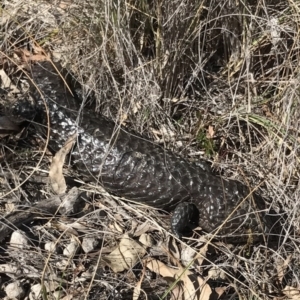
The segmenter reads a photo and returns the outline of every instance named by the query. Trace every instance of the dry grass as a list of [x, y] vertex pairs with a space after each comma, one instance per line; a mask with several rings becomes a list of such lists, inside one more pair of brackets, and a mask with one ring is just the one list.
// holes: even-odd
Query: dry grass
[[[14, 78], [18, 78], [15, 65], [23, 64], [19, 49], [25, 49], [33, 55], [38, 45], [55, 60], [59, 60], [72, 74], [82, 86], [82, 99], [95, 106], [96, 110], [117, 121], [196, 161], [203, 158], [211, 161], [216, 169], [227, 177], [240, 180], [253, 187], [262, 182], [260, 193], [270, 200], [274, 208], [284, 209], [288, 216], [286, 227], [292, 225], [299, 231], [300, 226], [299, 191], [299, 129], [300, 111], [299, 38], [300, 7], [297, 1], [234, 1], [140, 0], [118, 1], [113, 0], [35, 1], [6, 1], [1, 12], [2, 16], [0, 37], [1, 63], [11, 70]], [[280, 296], [286, 284], [299, 288], [299, 241], [291, 238], [277, 250], [267, 250], [262, 246], [255, 247], [248, 260], [236, 249], [220, 248], [214, 261], [201, 269], [205, 277], [214, 263], [227, 272], [227, 282], [234, 284], [229, 293], [236, 299], [268, 299], [272, 295]], [[134, 286], [140, 277], [135, 269], [127, 274], [115, 274], [103, 271], [110, 278], [99, 276], [95, 281], [91, 280], [91, 289], [103, 293], [103, 299], [126, 299], [131, 297], [130, 288], [123, 281]], [[8, 163], [1, 168], [13, 174], [12, 181], [5, 191], [19, 184], [30, 171], [39, 154], [28, 153], [13, 164]], [[107, 225], [99, 224], [99, 209], [81, 219], [89, 225], [89, 233], [101, 235], [104, 249], [112, 247], [112, 230], [108, 235], [102, 232]], [[60, 275], [79, 290], [80, 284], [75, 280], [79, 266], [93, 265], [88, 259], [78, 256], [78, 260], [68, 261], [64, 272], [52, 272]], [[3, 198], [4, 203], [13, 198], [15, 203], [23, 206], [26, 202], [26, 187], [20, 187], [11, 195]], [[291, 255], [293, 260], [285, 271], [290, 280], [279, 283], [277, 266]], [[56, 270], [55, 262], [61, 259], [54, 257], [47, 261], [47, 255], [34, 244], [41, 264], [46, 259], [49, 268]], [[70, 238], [59, 232], [43, 233], [51, 240], [48, 236], [61, 237], [58, 243], [65, 243]], [[83, 299], [100, 299], [87, 294], [87, 286], [85, 281], [81, 286]], [[12, 253], [3, 253], [3, 259], [25, 263]], [[149, 298], [155, 299], [152, 284], [148, 277]], [[48, 160], [44, 160], [40, 170], [47, 170]], [[39, 280], [28, 277], [31, 284]], [[118, 298], [116, 291], [125, 293]], [[27, 255], [25, 264], [31, 265]], [[73, 293], [70, 287], [64, 293]]]

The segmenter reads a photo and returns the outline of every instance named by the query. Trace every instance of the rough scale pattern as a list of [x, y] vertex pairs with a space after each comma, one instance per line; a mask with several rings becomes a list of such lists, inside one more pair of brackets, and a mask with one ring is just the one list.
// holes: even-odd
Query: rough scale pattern
[[[169, 211], [173, 211], [179, 203], [192, 203], [199, 210], [199, 226], [207, 232], [213, 232], [222, 224], [219, 235], [234, 236], [240, 236], [247, 233], [248, 229], [254, 234], [268, 233], [274, 224], [274, 218], [266, 214], [266, 208], [264, 200], [257, 195], [248, 198], [225, 224], [223, 223], [229, 215], [236, 207], [249, 193], [249, 189], [239, 182], [226, 180], [212, 173], [205, 162], [196, 165], [177, 155], [121, 127], [102, 116], [93, 117], [94, 113], [86, 111], [85, 114], [78, 113], [76, 102], [65, 89], [64, 84], [48, 62], [32, 66], [31, 73], [34, 81], [41, 91], [48, 106], [50, 121], [50, 146], [55, 150], [59, 149], [73, 133], [78, 132], [78, 142], [72, 153], [72, 160], [77, 169], [84, 174], [99, 181], [107, 190], [117, 195]], [[34, 125], [45, 134], [47, 124], [44, 103], [40, 92], [33, 88], [32, 94], [35, 101], [33, 106], [28, 100], [15, 104], [14, 113], [28, 119], [34, 119], [43, 125]], [[179, 220], [184, 211], [179, 209], [173, 216], [175, 224]]]

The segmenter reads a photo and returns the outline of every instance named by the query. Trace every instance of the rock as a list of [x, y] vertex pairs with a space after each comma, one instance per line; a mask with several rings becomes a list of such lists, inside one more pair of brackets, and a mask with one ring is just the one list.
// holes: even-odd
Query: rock
[[5, 287], [5, 291], [8, 298], [9, 299], [23, 299], [23, 298], [25, 295], [25, 290], [22, 285], [20, 281], [17, 281], [10, 283]]
[[54, 253], [58, 254], [61, 254], [62, 252], [62, 250], [60, 246], [57, 246], [59, 245], [55, 242], [47, 242], [47, 244], [46, 242], [44, 246], [45, 250], [48, 250], [46, 251]]
[[85, 237], [82, 242], [82, 248], [85, 253], [88, 253], [93, 251], [99, 244], [99, 239], [98, 239], [95, 237]]
[[41, 295], [41, 292], [42, 288], [41, 284], [36, 284], [32, 286], [31, 287], [29, 297], [30, 300], [35, 300], [40, 299]]
[[63, 251], [63, 255], [66, 256], [71, 257], [73, 256], [79, 251], [80, 247], [80, 246], [77, 240], [73, 239], [69, 244]]
[[11, 236], [10, 243], [11, 246], [17, 248], [22, 249], [27, 248], [28, 244], [29, 246], [28, 240], [24, 234], [18, 231], [14, 231]]

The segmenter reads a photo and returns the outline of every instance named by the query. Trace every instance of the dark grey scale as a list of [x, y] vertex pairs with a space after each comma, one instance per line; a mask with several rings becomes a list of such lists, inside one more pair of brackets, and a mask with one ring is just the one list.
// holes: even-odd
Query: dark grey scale
[[[222, 225], [221, 229], [218, 234], [225, 237], [235, 236], [237, 242], [242, 241], [241, 237], [246, 236], [249, 229], [261, 238], [263, 234], [276, 234], [280, 228], [280, 224], [273, 225], [281, 219], [277, 216], [271, 217], [267, 214], [266, 203], [257, 195], [253, 195], [255, 206], [250, 199], [246, 200], [225, 225], [221, 224], [244, 198], [248, 195], [249, 191], [247, 187], [239, 182], [222, 179], [213, 173], [206, 162], [200, 162], [196, 165], [169, 151], [122, 127], [116, 126], [114, 122], [102, 116], [92, 117], [93, 112], [86, 112], [78, 116], [79, 107], [75, 99], [67, 92], [61, 80], [49, 63], [47, 62], [31, 66], [32, 78], [42, 92], [47, 102], [50, 114], [50, 123], [51, 137], [49, 144], [56, 152], [72, 134], [77, 133], [78, 137], [76, 145], [73, 150], [71, 156], [74, 165], [80, 172], [91, 180], [96, 180], [110, 192], [123, 197], [168, 211], [173, 211], [171, 223], [172, 230], [177, 236], [181, 236], [187, 227], [193, 228], [198, 224], [205, 232], [215, 232]], [[13, 109], [14, 114], [29, 119], [34, 119], [36, 128], [45, 135], [46, 131], [46, 117], [44, 105], [40, 95], [33, 86], [32, 95], [35, 100], [35, 105], [25, 100], [15, 105]]]

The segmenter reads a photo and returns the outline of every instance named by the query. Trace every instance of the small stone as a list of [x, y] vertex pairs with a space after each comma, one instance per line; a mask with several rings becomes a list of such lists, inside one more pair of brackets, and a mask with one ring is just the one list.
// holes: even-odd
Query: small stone
[[99, 239], [98, 239], [94, 237], [85, 237], [82, 242], [82, 248], [85, 253], [88, 253], [94, 250], [95, 250], [95, 249], [99, 244]]
[[35, 300], [40, 299], [41, 295], [41, 292], [42, 288], [41, 284], [36, 284], [32, 286], [31, 287], [31, 291], [29, 295], [29, 299], [31, 300]]
[[45, 250], [47, 250], [48, 252], [55, 253], [61, 253], [61, 248], [59, 247], [58, 246], [56, 242], [47, 242], [47, 244], [46, 242], [44, 246]]
[[69, 260], [65, 259], [64, 259], [60, 261], [57, 261], [55, 265], [59, 270], [65, 270], [69, 265], [70, 267], [70, 263]]
[[72, 257], [73, 256], [77, 253], [80, 248], [80, 246], [78, 242], [74, 239], [63, 251], [63, 255], [68, 257]]
[[10, 283], [5, 287], [5, 291], [9, 299], [15, 299], [13, 298], [19, 299], [23, 299], [23, 298], [25, 294], [25, 290], [22, 285], [19, 281], [15, 281], [15, 282]]
[[25, 235], [22, 233], [18, 231], [14, 231], [11, 236], [10, 243], [10, 244], [12, 247], [22, 249], [27, 248], [28, 244], [29, 244], [27, 239]]

